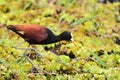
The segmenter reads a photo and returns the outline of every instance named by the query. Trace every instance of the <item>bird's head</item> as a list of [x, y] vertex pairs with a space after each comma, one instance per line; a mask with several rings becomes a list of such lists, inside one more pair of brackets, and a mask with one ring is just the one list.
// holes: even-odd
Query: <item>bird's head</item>
[[65, 31], [59, 35], [61, 38], [61, 39], [69, 41], [72, 41], [73, 40], [72, 37], [71, 33], [69, 31]]
[[72, 33], [69, 32], [69, 31], [65, 31], [59, 35], [63, 41], [64, 40], [71, 41], [76, 47], [77, 45], [74, 40], [73, 37]]

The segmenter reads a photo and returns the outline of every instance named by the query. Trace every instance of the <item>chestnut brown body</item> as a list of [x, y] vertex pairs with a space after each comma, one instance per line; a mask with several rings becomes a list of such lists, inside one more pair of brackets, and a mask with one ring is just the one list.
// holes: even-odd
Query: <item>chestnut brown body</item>
[[20, 36], [26, 41], [30, 44], [48, 44], [56, 42], [63, 40], [65, 40], [70, 41], [72, 37], [71, 36], [70, 32], [66, 31], [65, 31], [59, 35], [55, 35], [51, 30], [45, 27], [37, 25], [10, 25], [6, 27], [11, 30]]

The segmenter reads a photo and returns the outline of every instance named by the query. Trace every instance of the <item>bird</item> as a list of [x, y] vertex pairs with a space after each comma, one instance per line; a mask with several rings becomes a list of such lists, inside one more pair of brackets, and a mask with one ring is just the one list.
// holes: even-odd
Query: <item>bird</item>
[[49, 44], [57, 42], [64, 40], [68, 41], [72, 41], [72, 36], [70, 32], [69, 31], [65, 31], [63, 32], [59, 35], [55, 35], [51, 30], [43, 26], [36, 25], [32, 24], [34, 25], [9, 25], [6, 27], [10, 30], [11, 30], [17, 34], [30, 44]]
[[35, 24], [32, 24], [28, 25], [9, 25], [8, 24], [7, 29], [11, 30], [17, 34], [25, 40], [25, 41], [29, 43], [28, 48], [18, 48], [18, 46], [22, 43], [17, 44], [14, 48], [22, 50], [25, 50], [24, 53], [25, 58], [33, 65], [40, 74], [38, 67], [35, 66], [37, 65], [34, 65], [34, 64], [26, 54], [27, 50], [31, 50], [35, 51], [36, 54], [42, 57], [47, 61], [46, 58], [43, 57], [37, 50], [33, 48], [29, 48], [29, 46], [35, 44], [33, 45], [37, 45], [41, 44], [41, 45], [45, 44], [49, 44], [58, 42], [63, 40], [68, 41], [73, 41], [72, 35], [69, 31], [65, 31], [58, 35], [55, 35], [49, 28], [42, 26], [40, 26]]

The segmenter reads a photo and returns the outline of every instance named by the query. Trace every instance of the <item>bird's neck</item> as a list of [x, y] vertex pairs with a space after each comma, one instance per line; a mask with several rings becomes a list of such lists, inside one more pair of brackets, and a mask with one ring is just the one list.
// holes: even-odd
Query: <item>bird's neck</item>
[[59, 34], [57, 37], [51, 30], [47, 29], [48, 35], [47, 39], [45, 41], [41, 42], [41, 44], [45, 44], [54, 43], [62, 40], [62, 39]]
[[50, 41], [54, 42], [58, 42], [64, 39], [61, 38], [58, 34], [58, 36], [55, 36], [51, 39], [54, 39]]
[[48, 38], [44, 41], [40, 43], [42, 44], [48, 44], [58, 42], [62, 40], [59, 36], [56, 36], [54, 35], [49, 37], [48, 35]]

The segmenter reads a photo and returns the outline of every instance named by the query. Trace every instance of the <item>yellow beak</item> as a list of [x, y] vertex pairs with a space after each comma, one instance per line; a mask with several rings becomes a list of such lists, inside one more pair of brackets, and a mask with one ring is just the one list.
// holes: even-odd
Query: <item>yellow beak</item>
[[76, 47], [77, 45], [74, 40], [75, 39], [71, 38], [72, 43], [73, 43]]

